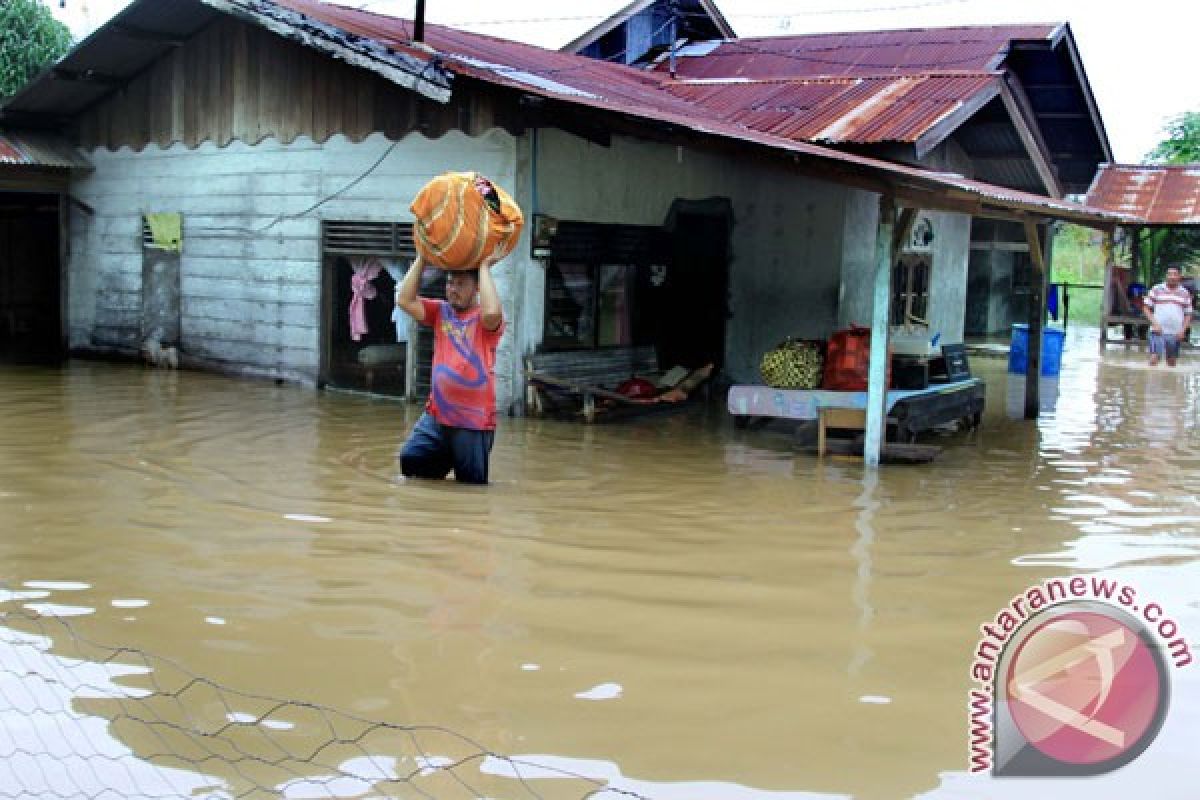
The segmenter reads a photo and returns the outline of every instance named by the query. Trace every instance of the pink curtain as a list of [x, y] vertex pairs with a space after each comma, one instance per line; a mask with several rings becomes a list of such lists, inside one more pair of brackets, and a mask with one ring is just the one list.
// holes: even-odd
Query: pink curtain
[[351, 337], [354, 341], [359, 341], [368, 330], [365, 309], [365, 301], [376, 297], [377, 291], [372, 282], [379, 274], [383, 267], [378, 258], [361, 258], [350, 262], [354, 273], [351, 278], [352, 295], [349, 307], [349, 314]]

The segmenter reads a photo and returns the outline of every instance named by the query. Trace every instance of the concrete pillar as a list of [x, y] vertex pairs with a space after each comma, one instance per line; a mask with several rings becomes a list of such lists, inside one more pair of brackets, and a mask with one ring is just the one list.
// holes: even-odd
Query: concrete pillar
[[879, 466], [886, 433], [886, 408], [888, 347], [892, 268], [894, 257], [894, 232], [896, 220], [896, 203], [891, 196], [885, 195], [880, 198], [880, 212], [877, 230], [873, 288], [873, 301], [864, 449], [864, 462], [869, 469]]

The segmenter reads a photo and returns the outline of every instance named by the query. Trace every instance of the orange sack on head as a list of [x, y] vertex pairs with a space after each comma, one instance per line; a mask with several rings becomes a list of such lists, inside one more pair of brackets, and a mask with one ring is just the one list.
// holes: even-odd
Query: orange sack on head
[[469, 270], [479, 268], [485, 259], [494, 255], [506, 256], [515, 248], [524, 220], [521, 210], [506, 192], [478, 173], [445, 173], [433, 179], [418, 192], [410, 207], [415, 217], [413, 228], [414, 244], [428, 265], [448, 270]]

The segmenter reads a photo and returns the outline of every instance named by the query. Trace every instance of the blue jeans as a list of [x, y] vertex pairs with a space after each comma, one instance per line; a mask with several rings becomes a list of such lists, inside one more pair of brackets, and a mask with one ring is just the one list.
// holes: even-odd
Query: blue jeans
[[457, 481], [465, 483], [488, 484], [489, 458], [495, 432], [450, 427], [439, 424], [427, 410], [419, 419], [399, 455], [402, 474], [411, 477], [441, 480], [453, 469]]

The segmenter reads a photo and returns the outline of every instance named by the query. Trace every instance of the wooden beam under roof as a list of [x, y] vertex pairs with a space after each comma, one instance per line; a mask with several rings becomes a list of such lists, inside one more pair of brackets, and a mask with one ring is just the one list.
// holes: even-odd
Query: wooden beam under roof
[[172, 33], [152, 30], [126, 22], [114, 22], [109, 26], [113, 31], [126, 38], [142, 41], [149, 41], [164, 44], [170, 47], [181, 47], [187, 39]]
[[74, 70], [58, 67], [51, 71], [52, 77], [57, 80], [73, 82], [82, 82], [111, 87], [122, 86], [129, 79], [118, 76], [89, 69], [83, 70]]

